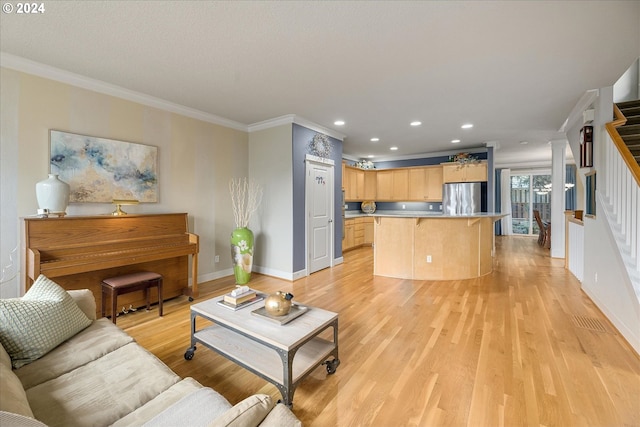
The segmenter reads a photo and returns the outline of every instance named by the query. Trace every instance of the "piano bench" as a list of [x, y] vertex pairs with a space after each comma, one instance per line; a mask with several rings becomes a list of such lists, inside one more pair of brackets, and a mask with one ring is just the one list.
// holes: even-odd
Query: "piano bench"
[[112, 307], [111, 313], [112, 321], [115, 325], [117, 316], [117, 299], [118, 295], [124, 294], [141, 290], [144, 290], [148, 311], [150, 308], [150, 301], [149, 288], [157, 287], [159, 316], [163, 316], [163, 304], [162, 289], [163, 279], [162, 275], [152, 272], [138, 272], [104, 279], [101, 284], [102, 288], [101, 309], [102, 318], [105, 316], [107, 296], [110, 296]]

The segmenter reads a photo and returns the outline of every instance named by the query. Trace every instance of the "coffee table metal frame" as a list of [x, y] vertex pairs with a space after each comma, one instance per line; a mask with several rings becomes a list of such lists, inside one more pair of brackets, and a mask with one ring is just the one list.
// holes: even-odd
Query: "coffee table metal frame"
[[[338, 314], [310, 306], [308, 312], [287, 324], [280, 325], [250, 314], [265, 302], [251, 305], [234, 312], [217, 304], [218, 297], [191, 306], [191, 345], [184, 354], [185, 360], [191, 360], [199, 343], [275, 385], [282, 394], [282, 402], [291, 407], [295, 390], [301, 381], [320, 365], [326, 365], [327, 374], [334, 374], [340, 362], [338, 356]], [[195, 321], [199, 317], [209, 320], [214, 324], [198, 330]], [[333, 342], [318, 336], [329, 328], [333, 328]], [[278, 367], [279, 363], [282, 367], [281, 372]]]

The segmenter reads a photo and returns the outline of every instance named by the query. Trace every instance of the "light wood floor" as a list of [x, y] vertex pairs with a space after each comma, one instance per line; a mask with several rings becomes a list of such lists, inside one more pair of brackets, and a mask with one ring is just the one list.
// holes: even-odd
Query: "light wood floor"
[[[580, 289], [579, 283], [563, 266], [562, 260], [552, 260], [532, 237], [498, 237], [494, 273], [479, 279], [443, 282], [401, 280], [372, 276], [372, 248], [365, 248], [345, 253], [344, 264], [317, 273], [293, 283], [261, 275], [253, 276], [251, 286], [266, 292], [280, 290], [292, 292], [297, 301], [340, 313], [339, 347], [341, 363], [335, 375], [327, 375], [324, 367], [319, 367], [296, 389], [293, 411], [307, 426], [640, 426], [640, 359]], [[185, 296], [167, 302], [163, 319], [154, 308], [150, 313], [138, 312], [119, 318], [118, 324], [181, 376], [190, 376], [213, 388], [234, 404], [253, 393], [266, 393], [277, 399], [281, 397], [274, 386], [201, 346], [191, 362], [182, 357], [189, 344], [189, 304]], [[231, 277], [203, 284], [197, 302], [228, 291], [234, 286]]]

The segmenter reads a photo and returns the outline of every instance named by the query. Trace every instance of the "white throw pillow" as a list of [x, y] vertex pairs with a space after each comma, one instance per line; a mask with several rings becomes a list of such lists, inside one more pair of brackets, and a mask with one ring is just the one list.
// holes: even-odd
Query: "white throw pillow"
[[83, 313], [73, 299], [63, 288], [41, 274], [24, 296], [20, 298], [0, 300], [0, 341], [11, 358], [13, 367], [17, 369], [41, 357], [91, 324], [91, 320]]

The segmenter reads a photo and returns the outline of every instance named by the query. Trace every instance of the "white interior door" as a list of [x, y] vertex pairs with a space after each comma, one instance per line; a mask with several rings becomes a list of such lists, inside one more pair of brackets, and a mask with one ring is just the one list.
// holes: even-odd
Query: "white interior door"
[[333, 210], [334, 186], [333, 182], [334, 168], [330, 165], [307, 160], [306, 164], [307, 178], [306, 186], [307, 214], [307, 231], [308, 270], [309, 274], [331, 266], [333, 255], [333, 234], [334, 225]]

